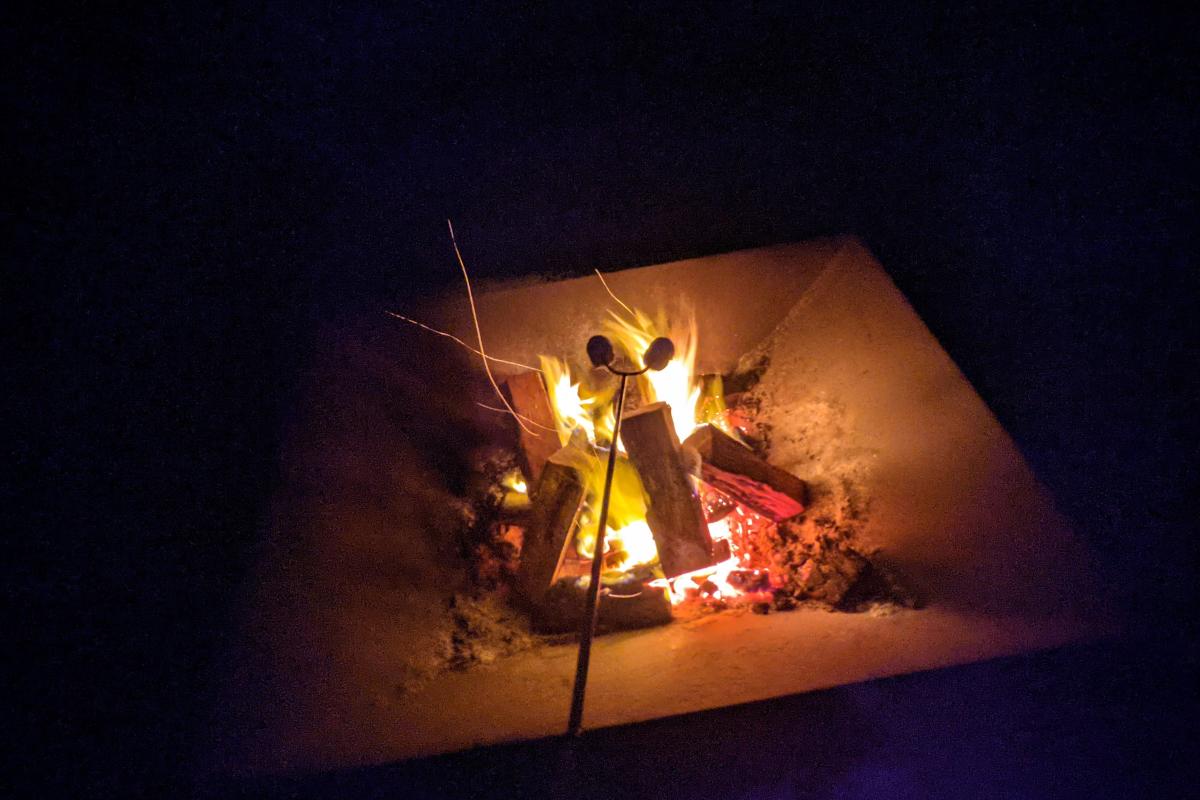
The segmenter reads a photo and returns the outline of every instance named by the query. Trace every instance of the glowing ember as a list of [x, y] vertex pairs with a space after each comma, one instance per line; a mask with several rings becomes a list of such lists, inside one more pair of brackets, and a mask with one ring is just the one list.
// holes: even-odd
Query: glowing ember
[[769, 585], [769, 579], [765, 570], [748, 570], [735, 539], [730, 517], [724, 517], [709, 524], [709, 530], [716, 547], [723, 540], [729, 543], [731, 556], [715, 565], [681, 575], [669, 580], [662, 578], [652, 581], [651, 585], [668, 589], [672, 604], [677, 605], [694, 597], [706, 597], [716, 600], [728, 599], [765, 590]]

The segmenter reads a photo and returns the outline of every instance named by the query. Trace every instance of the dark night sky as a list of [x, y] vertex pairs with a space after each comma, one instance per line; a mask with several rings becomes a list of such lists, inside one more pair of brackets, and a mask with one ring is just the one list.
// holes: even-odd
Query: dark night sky
[[7, 505], [31, 508], [6, 577], [7, 596], [31, 617], [9, 648], [57, 663], [65, 677], [34, 693], [41, 723], [28, 741], [75, 786], [106, 779], [126, 756], [146, 781], [167, 772], [191, 740], [201, 670], [221, 643], [270, 488], [279, 428], [318, 319], [439, 289], [457, 280], [443, 221], [452, 216], [476, 278], [610, 269], [827, 234], [856, 233], [873, 249], [1092, 542], [1137, 615], [1186, 610], [1195, 552], [1184, 494], [1197, 488], [1191, 450], [1195, 261], [1186, 233], [1195, 216], [1196, 66], [1189, 53], [1198, 20], [1140, 4], [988, 11], [965, 4], [889, 17], [834, 3], [801, 12], [599, 9], [547, 13], [492, 5], [383, 12], [349, 2], [316, 10], [267, 3], [252, 8], [107, 12], [92, 8], [6, 21], [7, 227], [17, 269], [8, 282], [15, 469]]

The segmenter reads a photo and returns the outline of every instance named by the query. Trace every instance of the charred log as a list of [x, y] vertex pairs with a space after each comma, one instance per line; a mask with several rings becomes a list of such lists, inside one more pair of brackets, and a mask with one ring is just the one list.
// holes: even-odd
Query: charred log
[[[597, 631], [601, 633], [650, 627], [667, 624], [672, 620], [671, 604], [664, 589], [648, 586], [637, 578], [622, 583], [605, 587], [606, 591], [601, 595], [598, 606]], [[562, 579], [555, 583], [541, 598], [533, 608], [531, 622], [534, 632], [547, 635], [578, 632], [585, 610], [585, 590], [577, 579]]]

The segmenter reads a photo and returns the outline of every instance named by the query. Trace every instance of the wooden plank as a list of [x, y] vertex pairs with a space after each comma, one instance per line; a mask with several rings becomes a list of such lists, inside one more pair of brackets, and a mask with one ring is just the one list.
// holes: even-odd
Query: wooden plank
[[622, 420], [621, 437], [632, 463], [639, 473], [648, 496], [647, 521], [655, 540], [664, 574], [670, 577], [712, 565], [712, 542], [698, 497], [694, 491], [681, 457], [679, 441], [672, 422], [670, 406], [659, 401], [635, 410]]
[[506, 380], [504, 385], [510, 402], [517, 413], [533, 421], [536, 425], [519, 426], [519, 445], [524, 469], [531, 482], [537, 481], [547, 460], [557, 452], [561, 446], [555, 428], [555, 423], [546, 387], [540, 372], [530, 371], [512, 376]]
[[564, 448], [547, 460], [533, 492], [517, 576], [518, 590], [530, 601], [537, 602], [551, 585], [571, 541], [571, 535], [584, 499], [584, 483], [581, 475], [566, 456]]
[[696, 449], [701, 459], [701, 476], [705, 482], [762, 515], [777, 522], [791, 518], [803, 512], [807, 502], [808, 486], [803, 480], [761, 459], [748, 448], [726, 434], [710, 425], [699, 427], [684, 443], [684, 447]]

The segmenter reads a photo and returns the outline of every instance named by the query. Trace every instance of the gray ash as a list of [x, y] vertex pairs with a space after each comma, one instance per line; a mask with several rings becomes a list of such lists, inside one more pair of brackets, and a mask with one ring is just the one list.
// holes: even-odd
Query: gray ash
[[775, 590], [775, 605], [778, 610], [788, 610], [797, 604], [807, 602], [842, 611], [863, 611], [878, 603], [888, 603], [913, 608], [920, 606], [919, 599], [887, 570], [855, 547], [849, 532], [826, 520], [817, 527], [819, 532], [810, 539], [804, 522], [789, 522], [778, 526], [775, 550], [778, 581], [781, 577], [784, 584]]
[[523, 614], [517, 613], [495, 595], [474, 595], [460, 594], [450, 598], [447, 623], [440, 640], [439, 656], [446, 669], [463, 670], [475, 665], [491, 663], [500, 657], [528, 649], [537, 643]]

